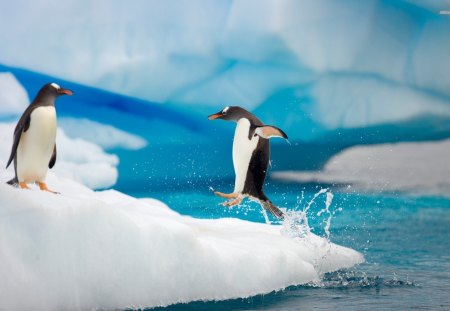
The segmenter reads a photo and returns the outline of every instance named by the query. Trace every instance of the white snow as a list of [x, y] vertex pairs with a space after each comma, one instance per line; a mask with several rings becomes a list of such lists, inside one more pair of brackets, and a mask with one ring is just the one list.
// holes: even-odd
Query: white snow
[[5, 184], [4, 172], [0, 171], [0, 309], [11, 310], [59, 310], [124, 309], [128, 307], [151, 307], [198, 300], [221, 300], [266, 293], [289, 286], [318, 280], [324, 272], [350, 267], [363, 261], [363, 256], [356, 251], [330, 243], [326, 239], [310, 234], [306, 238], [292, 239], [281, 233], [281, 226], [254, 223], [236, 219], [202, 220], [179, 215], [160, 202], [149, 199], [138, 200], [113, 190], [94, 192], [75, 182], [50, 174], [48, 180], [49, 186], [60, 191], [61, 195], [42, 192], [36, 188], [31, 190], [16, 189]]
[[[66, 1], [63, 6], [54, 0], [30, 3], [22, 1], [6, 2], [0, 12], [0, 63], [29, 69], [116, 92], [153, 101], [208, 105], [223, 107], [233, 103], [249, 108], [256, 108], [265, 102], [275, 109], [292, 104], [280, 94], [289, 89], [297, 90], [299, 104], [290, 112], [299, 116], [310, 115], [315, 122], [312, 126], [328, 129], [365, 126], [390, 122], [398, 123], [419, 116], [449, 116], [450, 112], [450, 39], [450, 19], [438, 12], [447, 8], [449, 1], [344, 1], [344, 4], [331, 0], [304, 1], [288, 0], [151, 1], [142, 0], [131, 3], [120, 1]], [[299, 124], [285, 124], [289, 129], [291, 139], [303, 138]], [[280, 113], [275, 123], [279, 124], [286, 118]]]
[[295, 171], [275, 172], [270, 175], [277, 179], [302, 182], [320, 182], [352, 185], [357, 188], [369, 190], [404, 191], [422, 194], [431, 194], [448, 195], [450, 188], [450, 139], [441, 141], [418, 143], [404, 143], [358, 146], [347, 149], [336, 155], [329, 160], [322, 171]]
[[[119, 162], [118, 157], [114, 155], [106, 153], [98, 146], [94, 144], [78, 138], [72, 139], [66, 136], [62, 129], [58, 129], [56, 142], [57, 146], [57, 161], [52, 171], [56, 172], [59, 176], [67, 177], [82, 183], [92, 189], [105, 188], [111, 187], [116, 183], [118, 176], [117, 166]], [[10, 154], [12, 143], [15, 123], [0, 123], [0, 161], [5, 167]], [[10, 179], [14, 176], [14, 169], [12, 164], [6, 173]]]
[[120, 148], [133, 150], [137, 150], [143, 148], [147, 145], [147, 141], [143, 138], [119, 129], [110, 125], [97, 122], [88, 119], [70, 118], [67, 117], [58, 119], [58, 124], [70, 138], [82, 138], [82, 139], [93, 143], [107, 150], [109, 149]]
[[28, 95], [26, 91], [22, 85], [18, 82], [14, 75], [8, 72], [0, 72], [0, 116], [5, 116], [21, 114], [26, 108], [29, 104], [29, 100]]

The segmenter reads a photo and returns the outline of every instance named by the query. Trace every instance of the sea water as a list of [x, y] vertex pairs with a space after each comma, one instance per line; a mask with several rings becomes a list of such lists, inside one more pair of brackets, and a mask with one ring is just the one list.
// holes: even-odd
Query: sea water
[[[284, 233], [295, 239], [306, 238], [309, 231], [318, 234], [338, 244], [358, 250], [364, 254], [366, 262], [353, 268], [323, 275], [320, 282], [288, 288], [282, 291], [248, 298], [216, 302], [196, 302], [171, 306], [167, 310], [329, 310], [364, 310], [411, 309], [450, 310], [450, 198], [435, 196], [421, 196], [397, 193], [366, 193], [346, 188], [337, 188], [326, 185], [305, 185], [271, 182], [266, 186], [266, 193], [275, 204], [287, 210], [288, 218], [282, 225]], [[154, 190], [150, 187], [148, 193], [131, 193], [140, 197], [150, 196], [160, 199], [180, 213], [202, 218], [236, 217], [257, 222], [265, 222], [260, 206], [248, 200], [239, 206], [230, 208], [219, 205], [222, 199], [215, 196], [208, 188], [212, 186], [222, 191], [233, 188], [224, 181], [220, 189], [213, 185], [168, 187], [163, 190]], [[278, 223], [275, 219], [270, 218], [274, 224]]]

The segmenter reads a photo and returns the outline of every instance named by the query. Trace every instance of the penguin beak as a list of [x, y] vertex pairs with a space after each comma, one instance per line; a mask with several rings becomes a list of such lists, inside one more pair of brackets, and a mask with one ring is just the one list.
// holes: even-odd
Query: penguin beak
[[58, 88], [58, 93], [62, 95], [64, 94], [65, 95], [69, 95], [69, 96], [73, 95], [73, 91], [72, 91], [68, 89], [66, 89], [60, 88], [59, 90]]
[[223, 118], [221, 117], [223, 116], [221, 112], [219, 112], [214, 114], [213, 114], [209, 116], [208, 117], [209, 120], [214, 120], [219, 118]]

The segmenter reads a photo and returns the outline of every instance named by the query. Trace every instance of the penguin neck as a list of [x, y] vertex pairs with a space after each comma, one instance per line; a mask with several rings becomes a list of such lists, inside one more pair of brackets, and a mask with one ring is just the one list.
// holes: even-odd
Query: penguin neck
[[241, 129], [246, 129], [250, 128], [251, 124], [251, 122], [246, 118], [241, 118], [237, 121], [236, 128], [236, 132], [241, 131], [243, 130]]
[[55, 106], [55, 97], [52, 97], [48, 96], [44, 98], [37, 98], [33, 103], [34, 106], [39, 107], [44, 107]]
[[250, 131], [252, 126], [252, 122], [248, 119], [244, 117], [238, 120], [237, 123], [235, 131], [235, 135], [234, 140], [245, 140], [244, 138], [251, 140], [251, 136], [249, 134]]
[[247, 122], [252, 126], [261, 126], [263, 125], [262, 121], [252, 114], [248, 112], [244, 116], [240, 117], [237, 121], [238, 125], [240, 123], [247, 123]]

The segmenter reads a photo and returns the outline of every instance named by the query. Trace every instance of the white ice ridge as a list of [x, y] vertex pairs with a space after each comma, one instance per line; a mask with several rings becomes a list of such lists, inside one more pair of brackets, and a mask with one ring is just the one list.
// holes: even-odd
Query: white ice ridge
[[363, 261], [363, 256], [354, 250], [330, 243], [326, 239], [311, 234], [305, 239], [293, 240], [280, 233], [281, 226], [254, 223], [237, 219], [197, 219], [179, 215], [160, 202], [152, 199], [136, 199], [115, 191], [94, 192], [72, 181], [49, 175], [48, 184], [63, 194], [55, 195], [35, 189], [28, 191], [13, 188], [0, 181], [0, 309], [11, 310], [58, 310], [123, 309], [127, 307], [152, 307], [199, 300], [222, 300], [266, 293], [290, 286], [318, 280], [323, 273], [353, 266]]
[[275, 172], [270, 175], [277, 179], [302, 182], [320, 182], [342, 184], [351, 184], [356, 187], [368, 190], [383, 190], [406, 191], [421, 194], [433, 194], [448, 195], [450, 187], [450, 168], [449, 164], [450, 154], [450, 139], [440, 141], [420, 143], [405, 143], [358, 146], [347, 149], [336, 155], [329, 160], [322, 171], [295, 171]]

